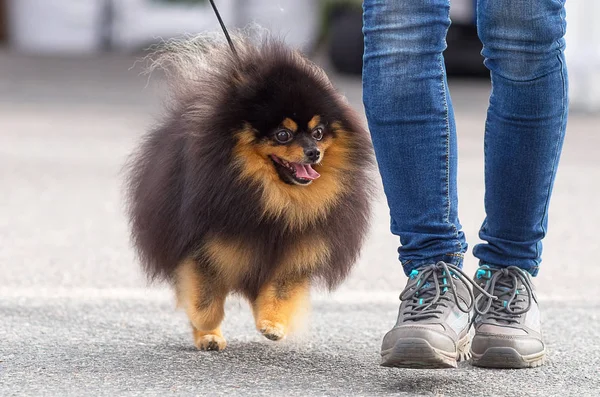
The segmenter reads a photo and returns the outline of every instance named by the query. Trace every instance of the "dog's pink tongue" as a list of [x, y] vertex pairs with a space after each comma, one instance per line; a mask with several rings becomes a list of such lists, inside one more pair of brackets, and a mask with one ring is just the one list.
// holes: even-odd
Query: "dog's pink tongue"
[[292, 163], [290, 163], [294, 166], [296, 173], [296, 177], [311, 180], [317, 179], [320, 175], [319, 173], [314, 170], [310, 164]]

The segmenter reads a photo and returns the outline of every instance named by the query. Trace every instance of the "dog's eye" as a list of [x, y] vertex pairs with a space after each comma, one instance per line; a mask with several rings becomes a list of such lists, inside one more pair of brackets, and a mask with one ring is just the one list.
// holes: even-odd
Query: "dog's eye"
[[315, 140], [320, 141], [323, 137], [323, 129], [322, 127], [318, 127], [314, 129], [312, 133], [312, 136]]
[[292, 138], [293, 137], [290, 131], [283, 129], [278, 131], [277, 131], [275, 135], [275, 139], [280, 143], [284, 143], [289, 142]]

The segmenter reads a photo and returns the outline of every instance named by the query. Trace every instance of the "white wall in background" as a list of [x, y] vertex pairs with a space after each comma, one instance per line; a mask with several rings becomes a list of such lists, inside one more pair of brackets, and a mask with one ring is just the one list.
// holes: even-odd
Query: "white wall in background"
[[[185, 34], [193, 34], [208, 30], [221, 29], [209, 3], [195, 5], [162, 3], [158, 0], [113, 0], [114, 14], [112, 40], [115, 47], [119, 49], [130, 50], [137, 50], [145, 47], [159, 39], [167, 39]], [[236, 20], [236, 0], [218, 0], [216, 4], [227, 27], [234, 27]]]
[[570, 94], [571, 109], [587, 111], [600, 112], [600, 25], [597, 20], [600, 10], [600, 0], [572, 0], [566, 2], [567, 21], [566, 42], [566, 49], [565, 53], [569, 70]]
[[103, 0], [8, 0], [9, 36], [13, 47], [19, 51], [41, 53], [89, 53], [99, 50], [101, 43], [102, 15]]
[[318, 0], [239, 0], [237, 9], [238, 11], [238, 24], [243, 27], [250, 23], [256, 23], [277, 35], [279, 35], [285, 39], [286, 43], [293, 47], [301, 49], [305, 51], [310, 51], [315, 44], [319, 32], [320, 16], [321, 8]]
[[[159, 0], [114, 0], [113, 43], [119, 49], [135, 49], [145, 46], [159, 37], [165, 39], [187, 33], [191, 34], [208, 30], [220, 30], [220, 26], [208, 2], [204, 5], [187, 5], [161, 4]], [[227, 28], [244, 27], [251, 23], [255, 23], [277, 34], [281, 34], [291, 46], [309, 50], [314, 44], [318, 34], [320, 18], [320, 6], [318, 0], [218, 0], [216, 3]]]

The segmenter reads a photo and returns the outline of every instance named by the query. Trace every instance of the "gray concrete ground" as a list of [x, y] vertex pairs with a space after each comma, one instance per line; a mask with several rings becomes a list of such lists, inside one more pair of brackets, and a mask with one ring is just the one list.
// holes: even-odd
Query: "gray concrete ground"
[[[132, 57], [110, 56], [82, 59], [36, 58], [0, 52], [0, 396], [55, 395], [269, 395], [276, 396], [399, 395], [496, 396], [533, 395], [594, 396], [600, 394], [600, 307], [597, 227], [600, 223], [598, 200], [600, 196], [600, 116], [572, 113], [553, 200], [542, 270], [537, 279], [550, 358], [546, 366], [531, 370], [480, 370], [463, 363], [455, 370], [415, 370], [383, 369], [378, 366], [380, 338], [393, 325], [404, 277], [396, 258], [397, 239], [389, 234], [386, 200], [379, 194], [371, 235], [351, 278], [333, 295], [315, 291], [313, 310], [303, 331], [283, 343], [265, 341], [253, 328], [247, 304], [235, 299], [229, 301], [224, 330], [230, 346], [224, 353], [197, 352], [193, 347], [184, 314], [175, 311], [171, 293], [162, 286], [147, 286], [130, 250], [120, 194], [120, 167], [138, 138], [152, 123], [159, 105], [156, 85], [139, 76]], [[483, 218], [482, 140], [488, 84], [453, 80], [451, 84], [460, 138], [460, 216], [472, 247], [477, 241], [477, 230]], [[335, 83], [362, 112], [359, 80], [334, 76]], [[475, 261], [469, 256], [465, 265], [469, 274], [475, 270]]]

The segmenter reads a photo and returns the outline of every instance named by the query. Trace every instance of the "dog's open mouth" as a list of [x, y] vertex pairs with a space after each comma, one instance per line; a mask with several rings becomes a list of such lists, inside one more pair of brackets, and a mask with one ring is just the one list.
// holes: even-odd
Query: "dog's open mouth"
[[289, 162], [274, 155], [271, 155], [274, 165], [280, 176], [285, 182], [301, 185], [308, 185], [314, 180], [320, 177], [320, 174], [312, 168], [312, 164], [306, 163]]

